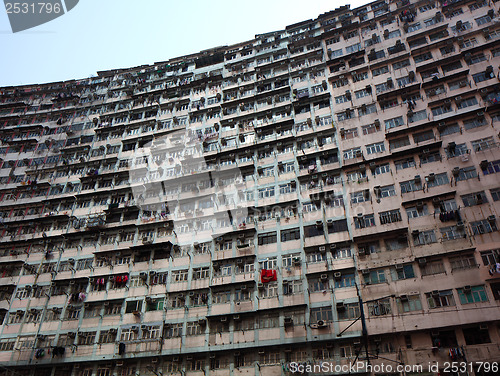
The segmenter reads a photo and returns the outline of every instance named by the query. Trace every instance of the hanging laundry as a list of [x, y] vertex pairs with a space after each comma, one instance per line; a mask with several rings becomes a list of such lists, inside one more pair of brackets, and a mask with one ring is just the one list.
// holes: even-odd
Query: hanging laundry
[[78, 301], [83, 302], [86, 298], [86, 294], [82, 292], [81, 291], [78, 295]]
[[263, 283], [267, 283], [273, 281], [277, 281], [277, 272], [278, 271], [274, 270], [263, 269], [261, 272], [261, 282]]

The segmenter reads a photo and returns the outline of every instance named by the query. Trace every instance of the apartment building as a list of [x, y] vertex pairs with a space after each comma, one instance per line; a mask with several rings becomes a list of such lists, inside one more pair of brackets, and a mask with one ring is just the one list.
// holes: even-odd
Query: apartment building
[[[59, 83], [0, 88], [0, 375], [86, 376], [183, 375], [292, 375], [291, 363], [313, 366], [325, 363], [341, 366], [357, 361], [394, 367], [383, 374], [447, 374], [446, 362], [469, 362], [462, 375], [496, 375], [500, 358], [500, 237], [498, 226], [500, 191], [500, 75], [500, 28], [497, 2], [461, 1], [377, 1], [356, 9], [345, 6], [251, 40], [145, 66], [99, 72], [96, 77]], [[396, 369], [397, 365], [422, 365], [423, 372]], [[346, 369], [323, 374], [351, 374]]]

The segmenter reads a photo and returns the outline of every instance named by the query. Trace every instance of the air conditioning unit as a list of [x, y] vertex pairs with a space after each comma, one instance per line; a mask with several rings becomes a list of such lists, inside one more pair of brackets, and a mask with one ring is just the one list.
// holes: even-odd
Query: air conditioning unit
[[302, 262], [302, 260], [300, 256], [295, 256], [293, 259], [293, 264], [296, 266], [300, 266]]
[[468, 293], [471, 292], [471, 286], [469, 285], [467, 285], [463, 287], [463, 291], [464, 293]]
[[396, 270], [402, 270], [404, 268], [403, 264], [396, 264], [395, 267]]
[[346, 307], [344, 303], [345, 302], [337, 302], [336, 306], [336, 310], [339, 312], [345, 311]]
[[488, 330], [488, 325], [486, 324], [480, 324], [479, 329], [482, 330]]
[[320, 253], [325, 253], [326, 251], [326, 246], [320, 246], [318, 249]]
[[336, 280], [340, 280], [342, 276], [342, 273], [340, 272], [336, 272], [334, 273], [334, 277]]
[[408, 296], [407, 294], [403, 294], [399, 296], [400, 300], [403, 301], [408, 301]]
[[439, 290], [434, 290], [431, 292], [431, 296], [436, 297], [437, 297], [441, 294], [439, 294]]
[[328, 275], [326, 274], [321, 274], [320, 278], [322, 282], [323, 281], [327, 281], [328, 279]]
[[458, 221], [456, 227], [458, 229], [462, 229], [464, 228], [464, 224], [463, 221]]
[[242, 285], [240, 289], [242, 290], [240, 291], [247, 291], [247, 285]]
[[285, 316], [284, 319], [284, 325], [287, 326], [293, 325], [293, 318], [289, 316]]
[[425, 265], [427, 263], [427, 259], [425, 258], [420, 258], [419, 257], [418, 262], [420, 265]]
[[317, 328], [323, 328], [327, 326], [327, 323], [326, 322], [322, 320], [318, 320], [317, 323]]
[[189, 294], [190, 297], [194, 297], [195, 296], [195, 292], [194, 291], [190, 291]]

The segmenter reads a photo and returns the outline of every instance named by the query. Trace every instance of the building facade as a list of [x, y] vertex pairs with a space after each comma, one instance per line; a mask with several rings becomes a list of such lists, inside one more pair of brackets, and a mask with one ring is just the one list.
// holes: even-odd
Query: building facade
[[[0, 374], [57, 376], [164, 375], [292, 375], [291, 364], [344, 366], [355, 361], [386, 367], [382, 374], [446, 374], [446, 362], [468, 362], [461, 375], [495, 375], [500, 357], [500, 237], [497, 218], [500, 198], [500, 85], [500, 30], [498, 6], [494, 1], [376, 1], [353, 10], [346, 6], [252, 40], [146, 66], [102, 72], [90, 79], [0, 89], [0, 218]], [[337, 368], [321, 374], [369, 374], [368, 369], [349, 370]], [[395, 367], [422, 365], [414, 371]]]

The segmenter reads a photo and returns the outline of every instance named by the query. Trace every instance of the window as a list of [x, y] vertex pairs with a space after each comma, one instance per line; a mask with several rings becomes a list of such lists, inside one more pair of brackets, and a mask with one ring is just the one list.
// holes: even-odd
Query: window
[[434, 179], [430, 180], [431, 181], [427, 180], [427, 187], [429, 188], [447, 184], [449, 183], [449, 179], [447, 175], [447, 173], [442, 173], [440, 174], [434, 175]]
[[359, 303], [344, 303], [342, 309], [337, 308], [338, 315], [338, 319], [341, 320], [352, 320], [356, 319], [360, 317], [360, 310]]
[[364, 191], [360, 191], [351, 193], [351, 204], [364, 202], [370, 200], [370, 195], [368, 190], [362, 190]]
[[474, 97], [470, 97], [472, 98], [467, 98], [457, 103], [457, 107], [458, 109], [462, 109], [466, 108], [470, 106], [477, 105], [478, 103], [477, 99]]
[[401, 280], [415, 278], [415, 274], [414, 272], [413, 265], [411, 264], [406, 264], [402, 265], [397, 265], [393, 268], [391, 268], [391, 276], [392, 280], [396, 281], [397, 280]]
[[420, 180], [419, 182], [415, 182], [415, 180], [412, 180], [403, 182], [400, 183], [401, 193], [405, 193], [417, 191], [422, 190], [422, 186]]
[[384, 151], [385, 151], [385, 147], [384, 142], [381, 142], [372, 144], [366, 146], [367, 152], [368, 155], [376, 153], [380, 153]]
[[374, 214], [366, 214], [368, 215], [359, 216], [355, 217], [354, 220], [355, 228], [358, 229], [375, 226]]
[[487, 123], [484, 117], [480, 118], [478, 118], [470, 120], [465, 120], [463, 121], [464, 127], [467, 131], [468, 130], [482, 126], [487, 124]]
[[495, 188], [497, 189], [492, 189], [491, 188], [490, 193], [492, 197], [493, 201], [500, 201], [500, 188]]
[[427, 205], [422, 205], [418, 207], [417, 206], [407, 207], [406, 210], [407, 216], [409, 219], [416, 218], [423, 216], [428, 215], [428, 210]]
[[431, 108], [431, 111], [434, 116], [438, 116], [452, 111], [452, 109], [451, 104], [446, 104], [447, 103], [440, 105], [441, 106]]
[[460, 239], [465, 237], [465, 233], [463, 229], [456, 228], [458, 227], [456, 226], [450, 226], [448, 227], [440, 228], [441, 235], [443, 239], [443, 241], [446, 241]]
[[497, 262], [497, 260], [500, 260], [500, 250], [488, 250], [490, 251], [485, 251], [481, 252], [481, 257], [484, 265], [487, 266], [495, 266]]
[[498, 230], [495, 221], [485, 220], [481, 220], [479, 221], [475, 221], [470, 223], [471, 227], [472, 230], [474, 235], [479, 235], [487, 233], [490, 233]]
[[461, 198], [463, 202], [465, 207], [468, 207], [482, 204], [488, 202], [486, 195], [484, 191], [478, 191], [480, 192], [476, 192], [465, 195], [462, 195]]
[[264, 329], [275, 328], [279, 326], [279, 316], [277, 315], [263, 315], [259, 317], [258, 318], [258, 328], [260, 329]]
[[[475, 327], [465, 328], [462, 329], [466, 345], [473, 345], [487, 343], [491, 343], [491, 338], [490, 340], [489, 332], [487, 327], [485, 328], [481, 326], [473, 326]], [[477, 371], [476, 374], [480, 374]], [[484, 374], [487, 375], [486, 371]]]
[[423, 231], [419, 231], [418, 234], [413, 236], [415, 246], [422, 245], [436, 243], [437, 241], [436, 236], [434, 230], [425, 230]]
[[182, 335], [183, 324], [181, 323], [175, 323], [168, 327], [165, 331], [165, 336], [166, 338], [170, 338], [181, 337]]
[[410, 141], [407, 135], [403, 137], [395, 139], [389, 141], [389, 146], [390, 150], [392, 150], [410, 145]]
[[187, 269], [185, 270], [176, 270], [172, 271], [172, 283], [178, 282], [182, 282], [187, 281], [188, 277], [188, 271]]
[[270, 232], [272, 233], [259, 234], [258, 237], [258, 245], [263, 245], [276, 243], [277, 241], [277, 233], [275, 232]]
[[467, 255], [463, 255], [452, 257], [450, 257], [449, 260], [451, 267], [453, 271], [458, 270], [463, 270], [467, 269], [476, 268], [477, 264], [475, 259], [474, 254], [465, 254]]
[[444, 264], [442, 260], [435, 260], [427, 261], [424, 259], [420, 259], [419, 262], [420, 267], [422, 276], [425, 276], [438, 274], [445, 273], [445, 269]]
[[398, 127], [404, 124], [403, 117], [401, 116], [399, 117], [398, 117], [390, 119], [384, 121], [386, 130], [387, 129], [389, 129], [393, 128]]
[[384, 298], [386, 299], [380, 299], [376, 301], [372, 302], [368, 302], [367, 306], [368, 308], [368, 312], [369, 316], [378, 316], [391, 314], [392, 310], [391, 309], [390, 299], [388, 298]]
[[385, 164], [379, 165], [375, 167], [372, 171], [372, 173], [374, 176], [390, 172], [390, 167], [389, 163], [387, 163]]
[[482, 286], [469, 286], [462, 288], [457, 289], [458, 294], [459, 298], [461, 304], [465, 304], [485, 302], [489, 300], [486, 293], [485, 287], [481, 285]]
[[389, 85], [385, 82], [377, 85], [375, 85], [376, 91], [377, 94], [382, 93], [388, 90], [389, 90]]
[[274, 196], [275, 194], [275, 188], [276, 187], [273, 186], [264, 188], [258, 190], [258, 196], [260, 199], [265, 198], [269, 198]]
[[361, 117], [365, 115], [366, 115], [377, 112], [377, 106], [374, 104], [370, 104], [372, 105], [362, 106], [362, 107], [358, 109], [358, 116]]
[[346, 54], [350, 54], [361, 50], [361, 43], [357, 43], [346, 47]]
[[355, 286], [355, 278], [354, 274], [342, 274], [340, 280], [335, 280], [335, 288], [344, 288], [351, 287]]
[[389, 72], [388, 66], [384, 66], [372, 70], [372, 74], [374, 78], [375, 77], [379, 75], [384, 74]]
[[403, 313], [417, 311], [422, 310], [422, 305], [421, 300], [419, 295], [411, 295], [407, 296], [402, 296], [398, 297], [396, 301], [397, 303], [399, 313]]
[[363, 272], [364, 276], [364, 280], [366, 284], [377, 284], [386, 282], [385, 270], [383, 269], [375, 269], [371, 270], [367, 270]]
[[475, 19], [476, 22], [478, 26], [480, 26], [484, 24], [488, 23], [492, 21], [491, 17], [488, 15], [486, 15]]
[[335, 97], [335, 102], [336, 104], [340, 104], [351, 101], [348, 99], [346, 95], [342, 95], [340, 96]]
[[414, 48], [422, 45], [427, 44], [427, 40], [426, 37], [422, 37], [418, 38], [409, 42], [409, 47], [413, 49]]
[[281, 241], [283, 242], [300, 239], [300, 231], [297, 227], [296, 229], [284, 230], [281, 231]]
[[438, 291], [437, 290], [426, 294], [426, 295], [429, 308], [435, 308], [451, 306], [456, 306], [452, 290], [448, 290]]
[[[426, 110], [422, 110], [414, 113], [410, 116], [408, 116], [408, 122], [411, 123], [423, 120], [427, 120], [428, 118], [428, 116]], [[429, 132], [432, 133], [433, 135], [433, 132]]]
[[396, 171], [397, 171], [408, 168], [415, 167], [416, 165], [413, 157], [395, 161], [394, 164], [395, 162]]
[[399, 209], [395, 209], [397, 210], [393, 210], [379, 213], [379, 215], [380, 221], [382, 225], [385, 224], [397, 222], [402, 221], [402, 219], [401, 214]]
[[379, 192], [378, 197], [382, 198], [391, 197], [396, 195], [396, 193], [394, 185], [386, 185], [388, 186], [384, 186], [380, 187], [380, 191]]
[[340, 49], [335, 50], [331, 51], [330, 49], [330, 55], [332, 59], [338, 57], [342, 56], [343, 55], [343, 51], [342, 48]]
[[433, 57], [431, 53], [432, 52], [425, 52], [425, 53], [418, 55], [414, 56], [414, 60], [416, 64], [417, 64], [424, 61], [431, 60]]
[[500, 172], [500, 160], [495, 160], [497, 161], [488, 162], [486, 169], [484, 169], [482, 170], [484, 175], [487, 175]]
[[319, 322], [317, 321], [331, 322], [333, 319], [333, 314], [332, 307], [330, 306], [328, 307], [311, 308], [310, 313], [310, 319], [312, 323]]
[[324, 281], [318, 278], [314, 278], [309, 281], [309, 288], [311, 292], [322, 292], [328, 290], [329, 286], [329, 284], [328, 280], [326, 281]]
[[477, 173], [474, 167], [467, 167], [459, 170], [459, 174], [456, 178], [456, 181], [461, 181], [470, 179], [475, 178], [477, 178]]
[[471, 142], [472, 148], [475, 152], [483, 151], [488, 149], [495, 148], [497, 145], [493, 139], [493, 137], [488, 137], [481, 139], [475, 140]]

